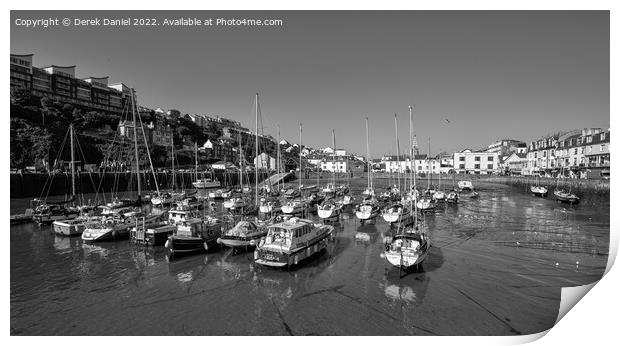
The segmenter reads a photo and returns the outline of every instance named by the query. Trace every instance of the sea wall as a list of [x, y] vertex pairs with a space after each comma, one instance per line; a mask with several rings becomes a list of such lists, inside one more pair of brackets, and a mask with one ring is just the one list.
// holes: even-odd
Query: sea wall
[[[10, 178], [10, 198], [23, 198], [53, 196], [68, 196], [71, 192], [71, 175], [66, 173], [52, 175], [37, 173], [11, 173]], [[137, 191], [137, 184], [136, 175], [128, 172], [118, 173], [106, 173], [94, 172], [76, 174], [76, 190], [78, 194], [117, 191]], [[190, 172], [175, 173], [175, 187], [193, 188], [192, 183], [195, 178], [195, 174]], [[173, 176], [169, 171], [156, 173], [157, 184], [160, 189], [168, 189], [173, 187]], [[223, 185], [232, 186], [238, 183], [238, 173], [226, 173], [222, 171], [213, 174]], [[143, 173], [141, 177], [141, 186], [144, 191], [155, 190], [155, 179], [151, 173]], [[254, 183], [254, 173], [244, 174], [244, 178]], [[259, 180], [264, 179], [266, 175], [259, 175]]]

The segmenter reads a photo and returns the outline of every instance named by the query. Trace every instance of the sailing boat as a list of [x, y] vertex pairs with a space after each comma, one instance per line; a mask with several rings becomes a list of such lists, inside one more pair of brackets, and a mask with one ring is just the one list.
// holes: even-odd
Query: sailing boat
[[555, 198], [558, 202], [574, 204], [579, 203], [580, 199], [578, 196], [572, 193], [570, 187], [568, 192], [563, 188], [559, 188], [560, 175], [562, 178], [564, 177], [563, 172], [563, 168], [565, 167], [563, 167], [558, 175], [558, 177], [555, 190], [554, 189], [554, 194]]
[[435, 199], [433, 198], [434, 194], [430, 181], [430, 176], [432, 171], [430, 161], [430, 137], [429, 139], [429, 149], [427, 158], [428, 166], [429, 171], [427, 177], [427, 183], [428, 181], [427, 189], [424, 194], [420, 199], [416, 201], [416, 208], [423, 212], [430, 211], [434, 210], [436, 206]]
[[[436, 190], [434, 191], [433, 195], [433, 199], [437, 202], [444, 202], [446, 198], [446, 196], [445, 192], [441, 190], [441, 159], [439, 155], [438, 157], [438, 178], [439, 176], [438, 186]], [[430, 137], [429, 139], [429, 154], [430, 152]]]
[[539, 185], [539, 176], [537, 173], [536, 178], [536, 185], [534, 186], [530, 186], [530, 190], [531, 190], [533, 196], [543, 197], [547, 197], [548, 191], [548, 189], [546, 187], [542, 186]]
[[363, 200], [364, 199], [374, 198], [375, 193], [374, 191], [372, 177], [372, 164], [369, 155], [369, 147], [368, 124], [368, 118], [366, 118], [366, 140], [367, 144], [366, 149], [367, 173], [367, 187], [362, 193]]
[[[258, 241], [267, 234], [267, 227], [269, 221], [265, 222], [257, 220], [253, 221], [241, 220], [232, 228], [225, 231], [217, 241], [225, 246], [230, 247], [234, 249], [238, 249], [242, 248], [246, 250], [257, 245]], [[256, 153], [255, 176], [255, 193], [254, 206], [259, 206], [258, 193], [258, 125], [259, 93], [255, 94], [255, 114], [256, 128], [255, 139]]]
[[205, 178], [204, 176], [204, 172], [202, 178], [198, 179], [198, 154], [197, 143], [195, 143], [195, 181], [191, 184], [197, 189], [204, 189], [215, 188], [220, 187], [220, 183], [217, 179], [209, 178]]
[[368, 119], [366, 116], [366, 138], [367, 146], [366, 159], [368, 167], [368, 180], [367, 187], [363, 193], [364, 199], [361, 203], [357, 205], [355, 212], [356, 216], [360, 221], [362, 225], [368, 221], [374, 220], [379, 215], [380, 209], [377, 201], [375, 198], [375, 194], [373, 186], [372, 173], [372, 165], [369, 154], [369, 140]]
[[283, 214], [291, 215], [304, 214], [306, 210], [307, 206], [307, 202], [301, 194], [302, 190], [303, 171], [302, 168], [302, 125], [301, 122], [299, 127], [300, 133], [299, 156], [299, 174], [298, 187], [299, 195], [297, 198], [288, 200], [286, 203], [281, 206], [281, 210]]
[[[339, 218], [342, 208], [342, 204], [334, 198], [329, 198], [317, 206], [317, 212], [319, 217], [325, 221], [330, 219]], [[332, 179], [331, 186], [336, 187], [335, 178], [336, 171], [335, 158], [335, 152], [332, 156]], [[333, 146], [335, 149], [335, 131], [332, 129]]]
[[[399, 228], [389, 244], [386, 244], [385, 250], [380, 256], [386, 259], [393, 265], [401, 269], [408, 269], [414, 266], [418, 267], [428, 256], [430, 247], [430, 239], [428, 235], [426, 227], [421, 227], [417, 216], [417, 208], [416, 204], [410, 201], [414, 213], [413, 218], [413, 222], [404, 226], [401, 231], [402, 222], [398, 224]], [[410, 128], [410, 138], [411, 136], [411, 126]]]
[[152, 197], [151, 202], [154, 206], [162, 206], [169, 205], [184, 199], [186, 195], [185, 191], [174, 191], [176, 184], [176, 173], [174, 163], [175, 159], [174, 146], [174, 137], [175, 136], [171, 135], [171, 150], [172, 172], [172, 191], [163, 193], [157, 192], [156, 196]]
[[[112, 213], [102, 216], [101, 220], [86, 223], [85, 228], [81, 236], [82, 240], [86, 242], [110, 240], [115, 240], [128, 237], [130, 228], [135, 224], [138, 218], [142, 218], [142, 222], [145, 227], [148, 227], [164, 220], [165, 213], [147, 215], [140, 207], [129, 208], [114, 209]], [[134, 148], [136, 172], [137, 189], [137, 203], [140, 203], [142, 196], [140, 173], [140, 167], [138, 151], [138, 140], [137, 131], [138, 123], [136, 117], [137, 104], [135, 100], [135, 95], [132, 88], [132, 105]], [[149, 150], [144, 131], [142, 131], [151, 168], [154, 178], [157, 190], [159, 190], [153, 168]]]
[[[410, 184], [408, 192], [403, 196], [402, 201], [404, 203], [412, 202], [416, 202], [419, 197], [419, 191], [417, 190], [415, 160], [415, 154], [412, 135], [409, 136], [410, 160], [410, 175], [409, 180]], [[411, 135], [413, 132], [413, 109], [415, 108], [410, 105], [409, 108], [409, 129]]]
[[[238, 195], [230, 198], [230, 199], [223, 202], [223, 207], [230, 211], [234, 211], [238, 210], [242, 211], [249, 206], [250, 202], [247, 197], [242, 195]], [[243, 157], [242, 153], [240, 133], [238, 133], [239, 151], [239, 187], [237, 193], [241, 194], [248, 193], [251, 189], [247, 186], [243, 186]], [[258, 157], [257, 160], [258, 163]]]
[[[278, 187], [276, 192], [270, 184], [269, 187], [270, 189], [269, 194], [265, 194], [265, 197], [262, 197], [260, 201], [259, 211], [264, 215], [273, 215], [281, 211], [281, 204], [278, 198], [277, 198], [280, 192], [279, 186], [280, 182], [278, 179]], [[280, 129], [278, 124], [277, 127], [277, 164], [276, 175], [280, 175], [280, 166], [281, 162], [280, 155]]]
[[[400, 201], [399, 201], [387, 206], [382, 212], [382, 216], [384, 220], [392, 225], [397, 222], [399, 222], [408, 217], [410, 213], [410, 209], [406, 208], [406, 206]], [[395, 121], [396, 138], [397, 152], [397, 156], [400, 163], [400, 148], [398, 136], [398, 126], [397, 117], [395, 113], [394, 121]], [[398, 181], [400, 182], [400, 168], [399, 171], [399, 177]]]

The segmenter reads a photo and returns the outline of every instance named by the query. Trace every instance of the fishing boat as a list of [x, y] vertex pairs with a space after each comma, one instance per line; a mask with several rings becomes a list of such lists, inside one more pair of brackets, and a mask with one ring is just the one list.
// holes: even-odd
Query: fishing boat
[[120, 213], [116, 215], [104, 216], [99, 220], [86, 223], [85, 228], [81, 236], [82, 240], [86, 242], [107, 241], [128, 238], [131, 227], [135, 225], [137, 220], [142, 220], [143, 224], [149, 227], [163, 220], [165, 214], [147, 215], [139, 211], [132, 211], [128, 210], [123, 213]]
[[164, 246], [168, 248], [173, 255], [182, 254], [187, 254], [207, 251], [217, 245], [217, 239], [221, 237], [221, 231], [222, 223], [219, 219], [209, 216], [202, 218], [194, 218], [183, 221], [176, 225], [173, 235], [169, 236]]
[[81, 215], [74, 219], [62, 220], [57, 220], [52, 223], [54, 233], [65, 236], [74, 236], [81, 235], [85, 229], [88, 222], [96, 221], [101, 218], [97, 216], [85, 216]]
[[36, 223], [46, 225], [51, 225], [54, 221], [74, 219], [79, 216], [79, 210], [75, 208], [67, 207], [59, 205], [51, 204], [43, 204], [35, 207], [32, 218]]
[[462, 180], [457, 183], [460, 191], [472, 191], [474, 188], [472, 182], [469, 180]]
[[227, 247], [235, 249], [248, 249], [256, 246], [261, 238], [267, 235], [269, 222], [253, 221], [241, 220], [234, 227], [224, 232], [217, 242]]
[[342, 208], [342, 204], [338, 203], [335, 199], [329, 199], [324, 201], [324, 202], [317, 206], [317, 212], [319, 217], [325, 221], [337, 218], [340, 216]]
[[427, 193], [416, 201], [416, 208], [422, 212], [428, 212], [434, 210], [436, 207], [436, 203], [434, 199], [433, 200], [432, 195], [428, 190]]
[[194, 204], [188, 203], [179, 203], [173, 208], [167, 211], [168, 219], [147, 224], [145, 218], [135, 218], [135, 227], [130, 229], [130, 239], [135, 242], [140, 244], [152, 246], [160, 246], [164, 245], [169, 236], [173, 234], [176, 229], [176, 225], [181, 223], [190, 219], [199, 218], [201, 214], [200, 210]]
[[334, 231], [334, 227], [329, 225], [317, 224], [310, 220], [295, 218], [290, 218], [288, 220], [269, 226], [267, 235], [261, 239], [254, 253], [255, 263], [265, 266], [274, 267], [289, 267], [294, 266], [320, 252], [326, 249], [328, 242]]

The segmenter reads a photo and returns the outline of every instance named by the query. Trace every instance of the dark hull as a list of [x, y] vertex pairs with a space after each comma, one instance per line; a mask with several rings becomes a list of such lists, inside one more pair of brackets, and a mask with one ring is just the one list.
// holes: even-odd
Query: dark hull
[[169, 236], [165, 243], [166, 247], [170, 250], [172, 254], [177, 255], [200, 253], [206, 252], [212, 249], [218, 245], [215, 239], [205, 239], [201, 237], [187, 237]]

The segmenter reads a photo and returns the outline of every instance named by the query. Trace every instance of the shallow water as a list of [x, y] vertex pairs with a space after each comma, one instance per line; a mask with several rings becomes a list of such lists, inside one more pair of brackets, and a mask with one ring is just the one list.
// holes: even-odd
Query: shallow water
[[[557, 317], [562, 287], [588, 284], [600, 278], [606, 266], [609, 242], [609, 207], [568, 206], [557, 204], [550, 199], [535, 198], [515, 188], [498, 184], [481, 184], [479, 199], [462, 198], [458, 206], [447, 206], [423, 218], [430, 230], [432, 249], [420, 272], [402, 273], [379, 256], [390, 227], [381, 219], [374, 225], [361, 226], [352, 213], [345, 214], [336, 228], [336, 236], [326, 252], [290, 272], [259, 267], [252, 262], [252, 252], [233, 255], [229, 249], [169, 261], [165, 248], [146, 248], [123, 241], [87, 245], [81, 239], [55, 236], [50, 227], [31, 224], [11, 226], [11, 334], [43, 335], [314, 335], [498, 335], [535, 333], [551, 328]], [[22, 211], [27, 200], [11, 200], [12, 213]]]

